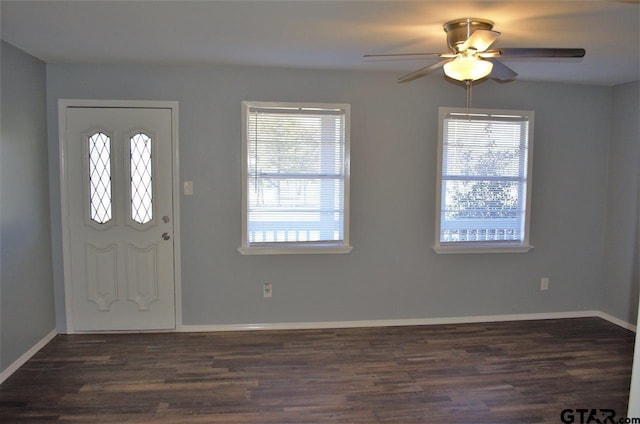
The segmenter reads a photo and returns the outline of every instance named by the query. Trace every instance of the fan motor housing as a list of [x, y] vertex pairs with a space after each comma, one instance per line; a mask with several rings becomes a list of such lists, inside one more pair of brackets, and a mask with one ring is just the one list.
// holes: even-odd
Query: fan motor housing
[[449, 48], [453, 51], [457, 53], [459, 52], [459, 46], [463, 44], [475, 30], [481, 29], [486, 30], [493, 30], [494, 22], [486, 19], [472, 18], [463, 18], [450, 21], [444, 24], [443, 28], [447, 35], [447, 43]]

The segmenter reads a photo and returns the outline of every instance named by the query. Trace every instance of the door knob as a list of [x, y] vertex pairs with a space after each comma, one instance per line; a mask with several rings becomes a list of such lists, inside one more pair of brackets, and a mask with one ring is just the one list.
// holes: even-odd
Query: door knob
[[162, 235], [162, 237], [164, 240], [168, 240], [170, 239], [170, 235], [166, 232], [165, 231]]

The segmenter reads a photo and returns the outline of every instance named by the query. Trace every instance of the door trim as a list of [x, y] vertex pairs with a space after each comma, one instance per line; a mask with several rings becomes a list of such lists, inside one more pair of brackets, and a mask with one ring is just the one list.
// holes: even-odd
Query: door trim
[[180, 209], [179, 156], [178, 119], [179, 105], [177, 101], [116, 100], [81, 99], [58, 99], [58, 109], [60, 188], [63, 254], [63, 267], [65, 298], [66, 330], [67, 335], [76, 333], [74, 323], [72, 296], [71, 265], [71, 253], [68, 214], [69, 215], [68, 205], [67, 178], [65, 165], [67, 156], [65, 135], [66, 131], [67, 111], [72, 108], [132, 108], [155, 109], [171, 109], [172, 191], [174, 254], [174, 277], [175, 331], [180, 331], [182, 327], [182, 300], [181, 296]]

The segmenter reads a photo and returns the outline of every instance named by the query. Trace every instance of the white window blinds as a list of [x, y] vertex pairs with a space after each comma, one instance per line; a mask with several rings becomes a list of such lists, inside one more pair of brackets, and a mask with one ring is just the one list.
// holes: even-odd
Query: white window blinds
[[246, 242], [248, 247], [270, 245], [342, 245], [345, 240], [345, 186], [348, 181], [347, 144], [348, 107], [295, 107], [290, 104], [248, 105], [246, 112], [246, 161], [247, 176], [246, 181]]
[[487, 244], [491, 245], [510, 244], [528, 244], [528, 196], [530, 184], [530, 128], [533, 112], [489, 113], [473, 112], [469, 114], [451, 110], [441, 111], [441, 158], [439, 228], [439, 244]]

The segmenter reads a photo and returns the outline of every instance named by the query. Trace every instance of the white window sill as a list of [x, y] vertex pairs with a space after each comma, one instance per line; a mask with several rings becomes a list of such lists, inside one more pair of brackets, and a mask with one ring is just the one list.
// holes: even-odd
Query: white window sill
[[298, 246], [278, 247], [277, 246], [261, 247], [250, 247], [242, 246], [237, 249], [242, 255], [282, 255], [305, 254], [347, 254], [352, 251], [353, 246], [307, 246], [302, 245]]
[[497, 254], [510, 253], [526, 253], [535, 247], [534, 246], [528, 245], [506, 245], [484, 244], [476, 245], [462, 244], [460, 245], [434, 246], [433, 249], [437, 254], [492, 254], [499, 253]]

